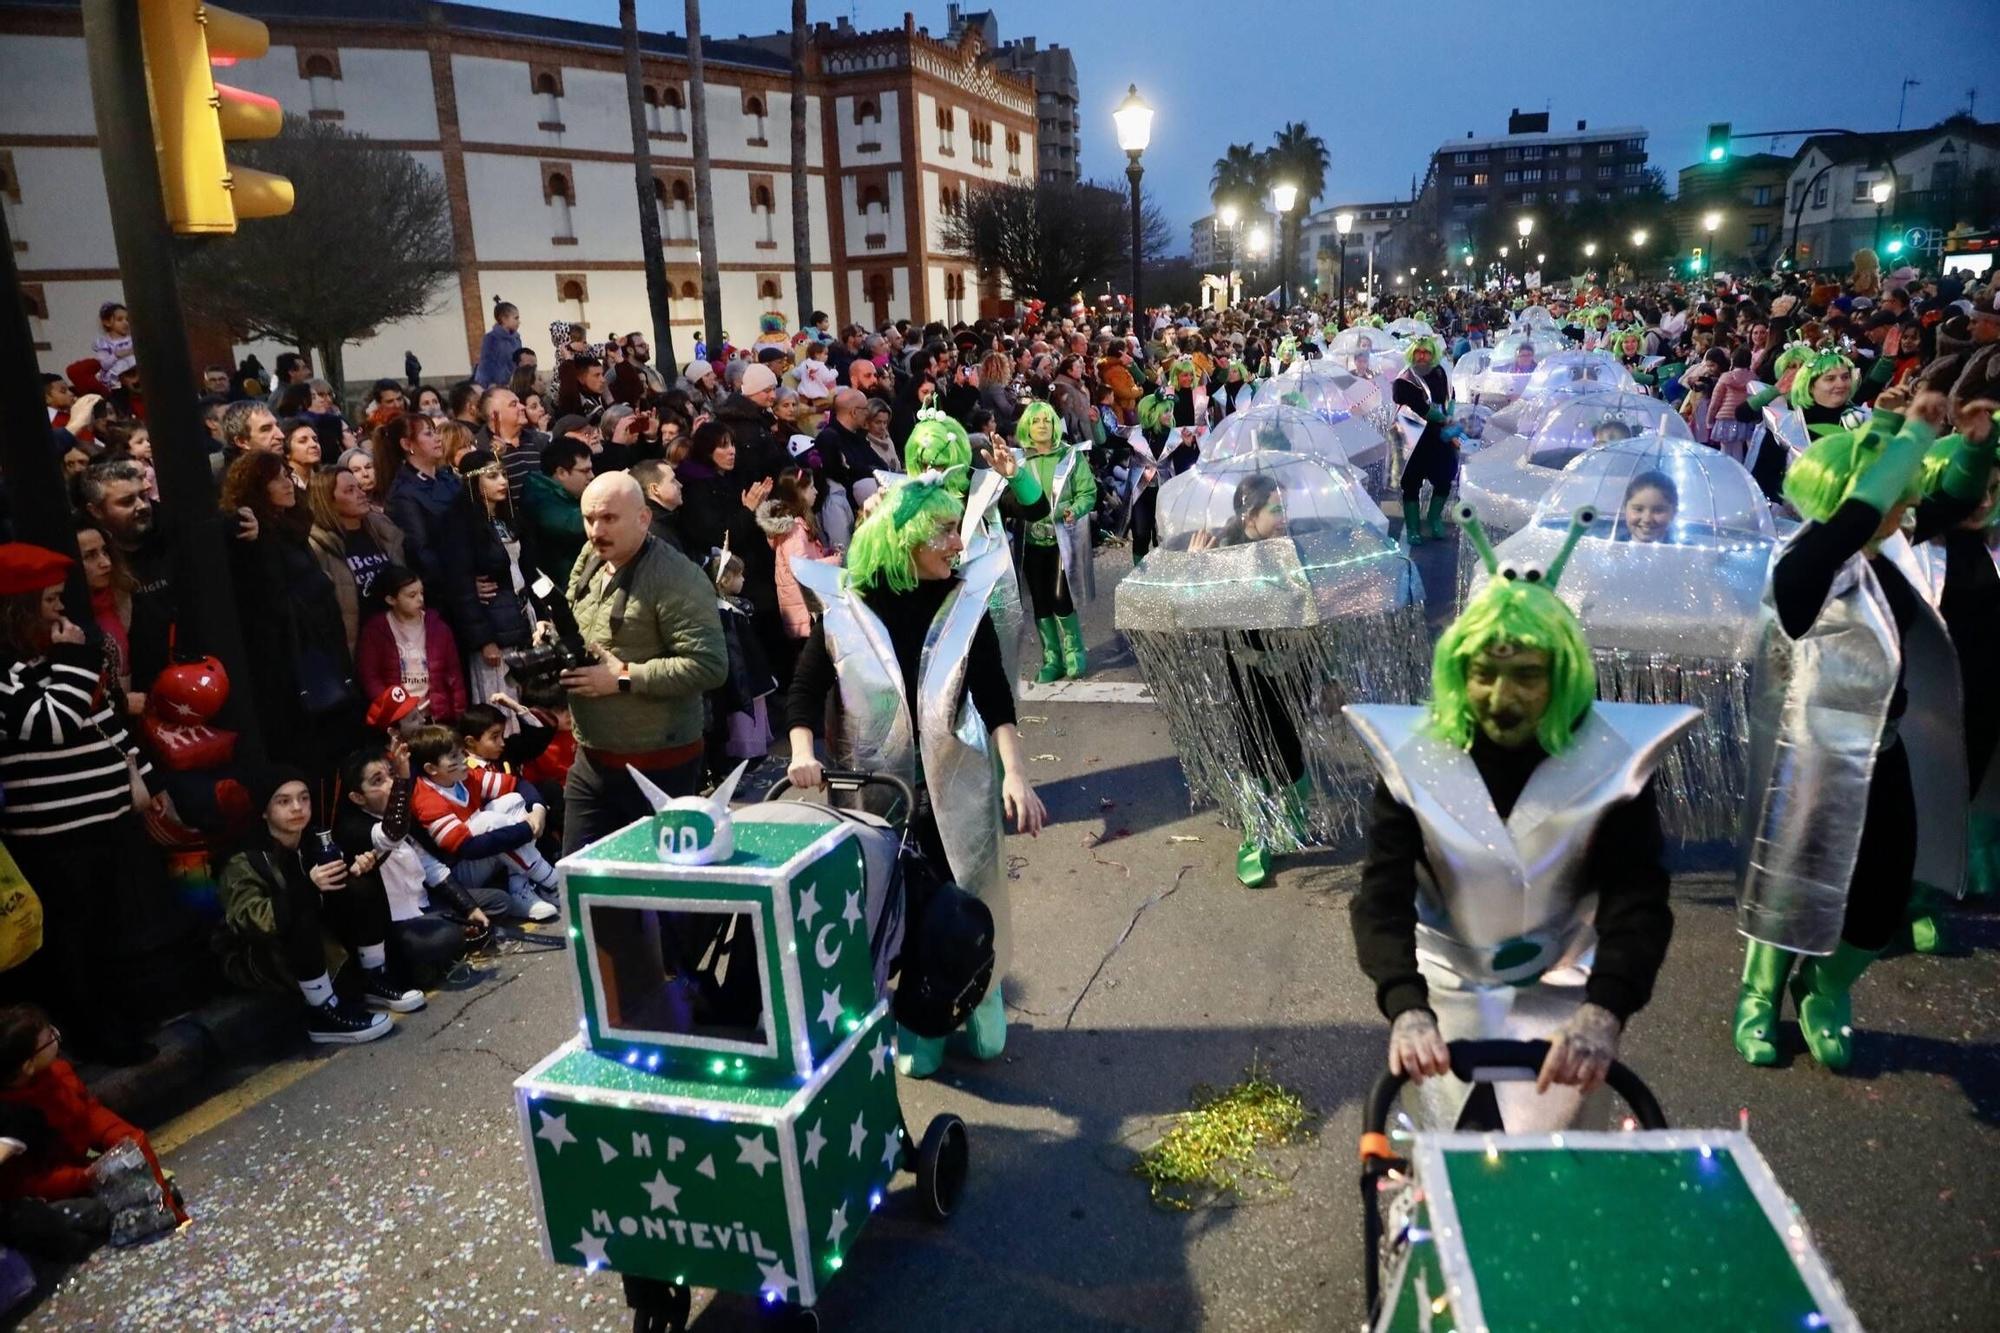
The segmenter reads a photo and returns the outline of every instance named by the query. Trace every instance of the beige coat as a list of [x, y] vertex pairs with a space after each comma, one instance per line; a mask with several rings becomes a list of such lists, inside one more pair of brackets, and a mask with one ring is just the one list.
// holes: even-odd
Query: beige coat
[[[360, 605], [357, 586], [347, 563], [342, 535], [315, 525], [310, 534], [309, 541], [314, 556], [333, 584], [343, 620], [350, 655], [355, 648], [363, 609]], [[363, 517], [362, 528], [396, 565], [406, 565], [404, 534], [386, 515], [372, 510]]]

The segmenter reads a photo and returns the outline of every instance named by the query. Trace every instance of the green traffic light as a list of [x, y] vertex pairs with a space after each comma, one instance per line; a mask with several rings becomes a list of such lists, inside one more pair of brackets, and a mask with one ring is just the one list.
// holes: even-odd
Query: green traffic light
[[1726, 149], [1720, 146], [1716, 146], [1709, 149], [1708, 155], [1708, 159], [1713, 162], [1718, 162], [1723, 160], [1726, 156]]
[[1903, 242], [1899, 240], [1892, 240], [1887, 244], [1886, 249], [1887, 253], [1891, 256], [1899, 256], [1903, 249]]

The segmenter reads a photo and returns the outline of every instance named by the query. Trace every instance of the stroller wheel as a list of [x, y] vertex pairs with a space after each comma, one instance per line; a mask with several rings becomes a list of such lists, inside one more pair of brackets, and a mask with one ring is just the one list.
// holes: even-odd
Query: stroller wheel
[[969, 1149], [965, 1125], [957, 1115], [941, 1114], [931, 1122], [918, 1149], [916, 1168], [920, 1199], [926, 1214], [935, 1222], [947, 1221], [956, 1210], [968, 1171]]
[[624, 1280], [627, 1302], [633, 1311], [633, 1333], [685, 1333], [691, 1315], [691, 1291], [688, 1287], [627, 1275]]

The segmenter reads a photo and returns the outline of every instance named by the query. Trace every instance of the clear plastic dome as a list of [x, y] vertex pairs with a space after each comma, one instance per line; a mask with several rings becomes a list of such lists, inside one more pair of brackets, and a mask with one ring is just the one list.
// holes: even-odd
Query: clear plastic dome
[[1560, 323], [1548, 307], [1538, 304], [1526, 307], [1513, 318], [1512, 324], [1514, 328], [1521, 330], [1559, 330]]
[[1183, 552], [1243, 546], [1275, 538], [1298, 542], [1312, 536], [1365, 530], [1386, 540], [1387, 519], [1345, 468], [1308, 454], [1255, 450], [1205, 462], [1161, 485], [1157, 510], [1160, 547]]
[[1314, 412], [1279, 401], [1272, 401], [1228, 415], [1204, 440], [1201, 451], [1203, 461], [1216, 461], [1262, 451], [1297, 454], [1316, 458], [1345, 470], [1352, 462], [1335, 427]]
[[1691, 431], [1675, 409], [1662, 401], [1636, 393], [1597, 393], [1579, 396], [1556, 407], [1529, 438], [1526, 460], [1532, 466], [1558, 470], [1582, 453], [1644, 436], [1654, 436], [1692, 441]]
[[1645, 434], [1578, 455], [1560, 474], [1537, 507], [1534, 523], [1566, 528], [1572, 514], [1587, 505], [1597, 516], [1587, 535], [1611, 541], [1695, 545], [1748, 541], [1769, 542], [1775, 534], [1769, 507], [1750, 472], [1726, 454], [1686, 439], [1657, 434]]
[[1493, 432], [1532, 436], [1556, 409], [1580, 398], [1615, 393], [1619, 390], [1607, 390], [1590, 381], [1560, 383], [1541, 394], [1524, 396], [1496, 410], [1489, 425]]
[[1351, 326], [1336, 333], [1326, 345], [1327, 357], [1338, 357], [1358, 352], [1396, 350], [1400, 347], [1398, 337], [1392, 329], [1369, 326]]
[[1281, 402], [1313, 412], [1329, 420], [1344, 418], [1354, 410], [1346, 389], [1353, 381], [1351, 376], [1322, 358], [1299, 359], [1257, 387], [1257, 401], [1266, 404]]
[[1435, 334], [1435, 330], [1424, 320], [1411, 316], [1407, 316], [1388, 323], [1385, 331], [1400, 339], [1407, 339], [1419, 336]]
[[1451, 378], [1454, 396], [1459, 399], [1470, 401], [1477, 390], [1479, 378], [1489, 369], [1493, 355], [1492, 348], [1474, 347], [1456, 360], [1451, 369]]
[[[1382, 398], [1380, 385], [1394, 379], [1404, 369], [1405, 361], [1401, 351], [1377, 346], [1373, 348], [1354, 348], [1337, 352], [1330, 350], [1324, 361], [1337, 372], [1347, 375], [1352, 382], [1341, 384], [1355, 411], [1370, 411]], [[1380, 330], [1370, 330], [1378, 341], [1393, 342]]]
[[1563, 351], [1566, 345], [1561, 336], [1552, 330], [1531, 329], [1504, 335], [1494, 343], [1487, 369], [1476, 384], [1475, 391], [1480, 400], [1495, 406], [1522, 395], [1534, 373], [1546, 359]]
[[1545, 358], [1529, 378], [1522, 396], [1531, 397], [1546, 392], [1559, 385], [1588, 383], [1615, 390], [1636, 390], [1637, 386], [1628, 370], [1606, 351], [1563, 350]]

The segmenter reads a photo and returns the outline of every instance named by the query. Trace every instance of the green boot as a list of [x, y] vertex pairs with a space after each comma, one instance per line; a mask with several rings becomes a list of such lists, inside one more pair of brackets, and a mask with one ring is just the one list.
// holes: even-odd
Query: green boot
[[1752, 1066], [1769, 1066], [1777, 1061], [1776, 1028], [1784, 984], [1796, 958], [1794, 953], [1751, 940], [1747, 946], [1734, 1023], [1734, 1044], [1742, 1058]]
[[1425, 541], [1417, 506], [1406, 501], [1403, 511], [1403, 530], [1409, 547], [1414, 548], [1420, 546]]
[[1239, 881], [1246, 888], [1261, 888], [1269, 885], [1271, 872], [1269, 853], [1253, 840], [1246, 838], [1239, 848], [1236, 859], [1236, 874]]
[[1945, 912], [1946, 897], [1925, 885], [1919, 883], [1913, 896], [1908, 918], [1911, 949], [1918, 954], [1937, 954], [1945, 952], [1948, 947]]
[[1842, 941], [1831, 956], [1804, 960], [1791, 982], [1790, 990], [1797, 1005], [1801, 1029], [1812, 1057], [1829, 1070], [1844, 1070], [1852, 1060], [1851, 986], [1881, 952], [1862, 950]]
[[1035, 622], [1043, 648], [1042, 665], [1035, 678], [1036, 683], [1047, 684], [1063, 679], [1063, 647], [1057, 622], [1054, 618], [1040, 618]]
[[942, 1066], [945, 1050], [945, 1039], [920, 1037], [898, 1023], [896, 1030], [896, 1053], [895, 1062], [897, 1071], [907, 1077], [918, 1079], [929, 1078]]
[[1311, 844], [1310, 815], [1310, 802], [1315, 788], [1310, 773], [1300, 777], [1286, 789], [1284, 800], [1287, 821], [1297, 842], [1303, 847]]
[[1059, 630], [1063, 672], [1069, 679], [1082, 679], [1088, 672], [1088, 660], [1079, 616], [1074, 612], [1068, 615], [1057, 617], [1056, 624]]
[[1429, 539], [1435, 542], [1445, 541], [1447, 535], [1443, 525], [1443, 514], [1449, 502], [1449, 496], [1433, 491], [1426, 518], [1426, 526]]
[[1004, 1001], [1000, 979], [995, 978], [984, 998], [968, 1017], [962, 1029], [948, 1040], [955, 1046], [979, 1061], [991, 1061], [1003, 1053], [1006, 1041], [1007, 1027]]

